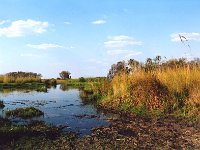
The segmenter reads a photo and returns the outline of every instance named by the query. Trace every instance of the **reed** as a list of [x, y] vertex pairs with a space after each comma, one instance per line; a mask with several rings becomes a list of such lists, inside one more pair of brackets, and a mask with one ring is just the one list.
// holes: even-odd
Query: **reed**
[[178, 59], [173, 66], [170, 61], [161, 64], [157, 63], [157, 67], [153, 62], [149, 68], [145, 68], [146, 64], [136, 69], [134, 67], [134, 72], [127, 72], [125, 69], [115, 74], [111, 80], [108, 79], [93, 86], [94, 93], [98, 93], [102, 95], [103, 98], [100, 103], [104, 106], [108, 106], [118, 108], [126, 108], [126, 110], [133, 111], [138, 110], [138, 112], [141, 112], [140, 107], [142, 111], [147, 110], [150, 114], [154, 114], [154, 112], [159, 112], [159, 114], [167, 114], [172, 113], [184, 116], [191, 116], [200, 117], [200, 93], [199, 95], [200, 87], [200, 70], [199, 65], [194, 65], [186, 61], [182, 63]]
[[0, 76], [0, 83], [28, 83], [37, 82], [41, 82], [41, 78], [39, 77], [15, 77], [9, 76], [3, 75], [5, 76]]

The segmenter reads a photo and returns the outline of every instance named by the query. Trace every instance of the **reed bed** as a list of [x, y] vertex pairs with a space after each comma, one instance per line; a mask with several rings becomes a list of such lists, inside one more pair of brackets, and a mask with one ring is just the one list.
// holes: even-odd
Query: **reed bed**
[[132, 72], [127, 72], [127, 70], [122, 70], [114, 75], [112, 79], [108, 79], [100, 82], [93, 87], [94, 93], [102, 94], [101, 98], [100, 105], [107, 106], [135, 112], [137, 113], [158, 114], [170, 114], [172, 113], [177, 115], [193, 117], [200, 119], [200, 69], [199, 64], [191, 64], [191, 62], [185, 60], [183, 65], [178, 64], [180, 60], [177, 60], [176, 64], [172, 66], [169, 62], [159, 63], [158, 62], [156, 66], [153, 62], [149, 69], [147, 64], [143, 64]]
[[27, 83], [36, 82], [40, 82], [41, 80], [41, 78], [37, 77], [33, 78], [35, 77], [20, 77], [14, 78], [16, 77], [3, 76], [3, 80], [0, 80], [1, 83]]

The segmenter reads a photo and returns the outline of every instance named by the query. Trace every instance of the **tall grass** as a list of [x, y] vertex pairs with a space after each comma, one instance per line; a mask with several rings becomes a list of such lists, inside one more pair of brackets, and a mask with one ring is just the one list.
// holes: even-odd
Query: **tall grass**
[[131, 73], [127, 73], [126, 71], [122, 71], [119, 73], [115, 74], [111, 81], [108, 79], [100, 82], [93, 87], [94, 93], [98, 93], [102, 95], [103, 98], [100, 105], [124, 109], [135, 112], [136, 110], [141, 111], [141, 109], [153, 114], [158, 112], [163, 114], [167, 114], [172, 113], [185, 116], [193, 116], [200, 117], [200, 70], [199, 66], [192, 66], [192, 67], [188, 64], [180, 66], [170, 67], [165, 64], [153, 68], [152, 65], [150, 71], [143, 67], [138, 68], [138, 69]]
[[41, 78], [39, 77], [15, 77], [3, 75], [1, 76], [0, 77], [0, 83], [28, 83], [37, 82], [41, 82]]

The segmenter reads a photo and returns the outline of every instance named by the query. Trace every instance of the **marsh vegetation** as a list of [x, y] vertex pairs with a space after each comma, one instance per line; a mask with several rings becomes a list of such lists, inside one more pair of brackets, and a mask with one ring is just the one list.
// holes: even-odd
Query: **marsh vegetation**
[[92, 88], [95, 95], [100, 95], [98, 96], [101, 100], [100, 105], [118, 109], [120, 110], [129, 111], [140, 115], [162, 115], [173, 114], [178, 116], [194, 118], [199, 120], [200, 108], [199, 95], [200, 81], [199, 83], [200, 75], [200, 63], [199, 59], [189, 61], [183, 58], [177, 59], [173, 59], [165, 61], [162, 61], [160, 56], [158, 56], [154, 59], [148, 58], [145, 63], [141, 63], [137, 61], [132, 59], [127, 62], [121, 61], [116, 64], [112, 65], [108, 75], [108, 79], [103, 80], [93, 84]]
[[[1, 118], [0, 137], [6, 137], [0, 146], [4, 149], [20, 148], [24, 147], [28, 149], [85, 149], [129, 149], [136, 148], [143, 149], [147, 148], [154, 149], [196, 149], [200, 148], [200, 115], [200, 105], [199, 101], [200, 97], [199, 93], [200, 89], [200, 63], [199, 59], [189, 60], [183, 58], [167, 60], [162, 60], [160, 55], [153, 59], [148, 58], [146, 62], [142, 63], [132, 59], [127, 62], [123, 61], [118, 62], [112, 65], [107, 77], [85, 78], [83, 77], [76, 79], [65, 78], [61, 79], [44, 79], [37, 82], [27, 83], [2, 83], [1, 98], [0, 104], [5, 105], [4, 111], [2, 113], [5, 118]], [[9, 92], [6, 84], [25, 85], [24, 90], [16, 91], [17, 86]], [[33, 87], [34, 84], [36, 88], [29, 89], [28, 86]], [[14, 96], [15, 102], [10, 98]], [[45, 91], [38, 89], [43, 89], [45, 86]]]
[[13, 110], [10, 110], [6, 111], [6, 115], [9, 117], [10, 116], [14, 117], [29, 118], [40, 116], [45, 114], [44, 113], [38, 109], [37, 109], [33, 107], [27, 107], [25, 108], [17, 108]]

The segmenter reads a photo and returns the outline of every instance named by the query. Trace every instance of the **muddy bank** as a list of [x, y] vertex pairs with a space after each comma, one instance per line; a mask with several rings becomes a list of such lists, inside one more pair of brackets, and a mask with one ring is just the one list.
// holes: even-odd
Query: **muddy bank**
[[77, 133], [71, 132], [67, 133], [63, 133], [53, 138], [49, 138], [44, 135], [36, 137], [34, 136], [24, 137], [13, 142], [9, 145], [3, 147], [4, 149], [17, 148], [24, 148], [31, 149], [35, 148], [40, 149], [81, 149], [79, 150], [86, 149], [84, 150], [93, 149], [131, 149], [200, 149], [200, 130], [199, 125], [193, 122], [171, 116], [160, 118], [147, 118], [136, 116], [132, 114], [123, 112], [118, 112], [118, 117], [108, 119], [111, 124], [107, 127], [99, 127], [92, 129], [92, 134], [80, 138]]
[[156, 119], [137, 117], [132, 115], [127, 117], [128, 114], [124, 114], [121, 118], [115, 119], [110, 120], [112, 124], [108, 127], [101, 127], [93, 129], [93, 133], [89, 136], [78, 140], [79, 141], [75, 144], [79, 147], [85, 147], [85, 149], [134, 149], [132, 148], [141, 149], [196, 149], [200, 149], [200, 132], [199, 127], [190, 122], [186, 123], [184, 120], [171, 117]]

